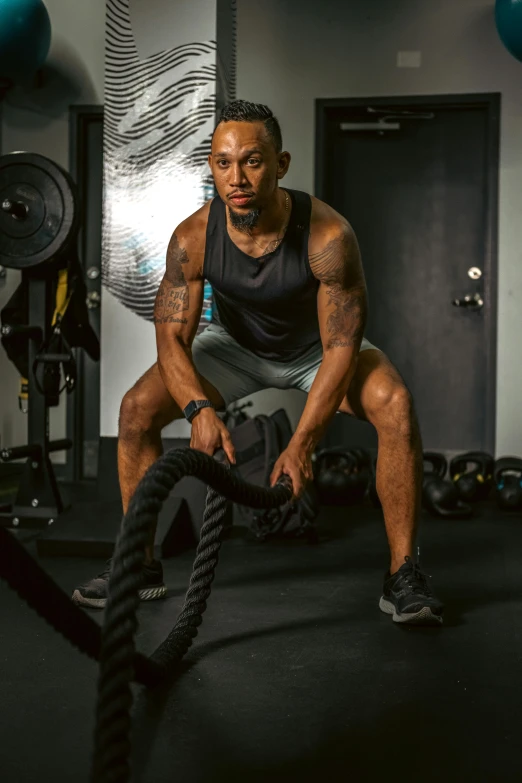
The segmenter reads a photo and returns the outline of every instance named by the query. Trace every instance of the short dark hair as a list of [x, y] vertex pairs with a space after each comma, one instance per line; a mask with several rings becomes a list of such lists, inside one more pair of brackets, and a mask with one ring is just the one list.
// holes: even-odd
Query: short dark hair
[[282, 152], [282, 135], [280, 125], [277, 119], [267, 105], [253, 103], [243, 100], [236, 100], [222, 107], [218, 123], [233, 121], [244, 122], [249, 122], [262, 121], [268, 134], [273, 142], [277, 153]]

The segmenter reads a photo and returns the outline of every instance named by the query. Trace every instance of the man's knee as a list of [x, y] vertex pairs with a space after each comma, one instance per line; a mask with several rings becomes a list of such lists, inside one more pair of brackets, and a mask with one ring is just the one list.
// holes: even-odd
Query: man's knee
[[129, 390], [123, 397], [120, 408], [119, 423], [119, 437], [122, 438], [134, 437], [145, 434], [154, 434], [157, 430], [158, 434], [162, 428], [160, 418], [155, 410], [149, 395], [137, 385]]
[[391, 427], [395, 430], [407, 432], [411, 431], [415, 418], [413, 401], [410, 392], [402, 382], [390, 377], [385, 377], [374, 384], [368, 396], [367, 409], [367, 415], [369, 419], [375, 426], [383, 428]]

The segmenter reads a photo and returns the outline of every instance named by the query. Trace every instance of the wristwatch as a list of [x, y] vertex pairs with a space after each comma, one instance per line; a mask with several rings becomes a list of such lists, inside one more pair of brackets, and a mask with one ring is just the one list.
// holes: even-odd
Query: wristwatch
[[212, 403], [208, 400], [191, 400], [185, 408], [184, 407], [183, 413], [188, 422], [192, 422], [193, 419], [196, 415], [202, 408], [209, 407], [214, 407]]

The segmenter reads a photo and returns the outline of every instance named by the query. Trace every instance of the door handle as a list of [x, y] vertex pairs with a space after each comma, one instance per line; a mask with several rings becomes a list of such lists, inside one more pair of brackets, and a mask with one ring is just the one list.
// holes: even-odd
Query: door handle
[[469, 294], [460, 299], [454, 299], [451, 303], [455, 306], [473, 310], [477, 310], [481, 309], [484, 305], [484, 301], [480, 293], [476, 293], [474, 294]]

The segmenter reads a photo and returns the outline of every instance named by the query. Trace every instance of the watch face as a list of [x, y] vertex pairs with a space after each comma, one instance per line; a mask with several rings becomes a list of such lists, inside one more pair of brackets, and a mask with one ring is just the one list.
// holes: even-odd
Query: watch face
[[212, 407], [212, 404], [207, 400], [192, 400], [186, 407], [184, 410], [184, 414], [186, 418], [189, 422], [193, 419], [196, 413], [201, 409], [207, 407]]
[[197, 409], [196, 407], [196, 403], [192, 400], [186, 407], [184, 411], [184, 414], [187, 420], [190, 421]]

